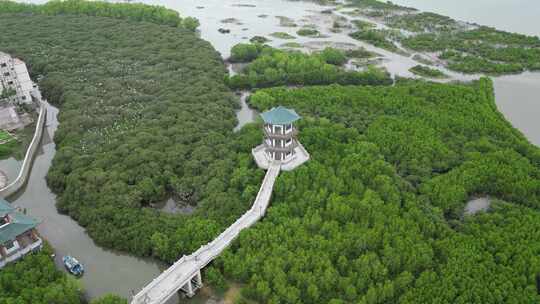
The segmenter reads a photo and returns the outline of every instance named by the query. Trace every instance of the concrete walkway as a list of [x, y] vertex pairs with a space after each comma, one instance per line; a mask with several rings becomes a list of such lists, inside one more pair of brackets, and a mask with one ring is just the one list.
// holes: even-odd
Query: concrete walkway
[[200, 277], [200, 270], [203, 268], [221, 253], [239, 234], [242, 230], [251, 226], [263, 217], [270, 201], [271, 196], [275, 180], [279, 174], [281, 166], [279, 162], [274, 162], [269, 167], [258, 193], [252, 208], [243, 215], [211, 242], [203, 246], [189, 256], [184, 256], [145, 287], [137, 294], [132, 299], [131, 304], [162, 304], [175, 294], [182, 288], [189, 287], [188, 294], [192, 292], [192, 286], [194, 278], [201, 286]]

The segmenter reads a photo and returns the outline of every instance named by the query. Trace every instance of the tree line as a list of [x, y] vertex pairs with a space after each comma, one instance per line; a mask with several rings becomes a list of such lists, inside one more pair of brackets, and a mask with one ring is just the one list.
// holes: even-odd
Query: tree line
[[62, 15], [68, 14], [73, 15], [92, 16], [109, 17], [128, 20], [149, 22], [176, 27], [182, 27], [190, 30], [195, 31], [199, 25], [198, 20], [192, 17], [181, 18], [177, 11], [160, 6], [154, 6], [136, 3], [113, 3], [102, 1], [68, 0], [52, 0], [40, 5], [24, 3], [20, 3], [7, 0], [0, 0], [0, 12], [4, 13], [31, 14]]
[[342, 66], [348, 59], [344, 51], [331, 48], [327, 48], [318, 53], [308, 54], [297, 51], [285, 51], [258, 44], [240, 44], [233, 47], [231, 51], [231, 62], [249, 62], [242, 72], [227, 79], [228, 85], [234, 89], [241, 89], [256, 88], [286, 85], [316, 85], [337, 83], [342, 84], [371, 85], [392, 85], [392, 79], [386, 71], [371, 66], [362, 71], [345, 70]]

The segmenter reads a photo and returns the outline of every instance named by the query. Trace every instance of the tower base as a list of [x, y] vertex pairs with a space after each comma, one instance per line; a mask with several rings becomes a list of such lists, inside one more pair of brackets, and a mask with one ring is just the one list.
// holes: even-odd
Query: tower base
[[[294, 149], [295, 153], [291, 158], [284, 160], [280, 160], [281, 166], [281, 170], [287, 171], [291, 171], [304, 163], [309, 160], [310, 156], [303, 146], [298, 142], [298, 146]], [[266, 153], [264, 144], [262, 144], [253, 149], [252, 150], [252, 154], [256, 162], [259, 167], [266, 170], [274, 160]]]

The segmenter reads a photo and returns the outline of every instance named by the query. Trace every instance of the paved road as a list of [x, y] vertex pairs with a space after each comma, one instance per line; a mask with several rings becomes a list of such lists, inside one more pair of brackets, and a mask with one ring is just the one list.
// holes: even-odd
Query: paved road
[[280, 163], [273, 163], [269, 168], [266, 174], [258, 194], [251, 209], [248, 211], [211, 242], [201, 247], [195, 252], [188, 256], [184, 256], [145, 287], [136, 295], [133, 298], [131, 304], [162, 304], [175, 294], [178, 290], [191, 280], [198, 272], [215, 258], [239, 235], [240, 231], [253, 225], [264, 215], [269, 203], [273, 189], [274, 183], [280, 171]]

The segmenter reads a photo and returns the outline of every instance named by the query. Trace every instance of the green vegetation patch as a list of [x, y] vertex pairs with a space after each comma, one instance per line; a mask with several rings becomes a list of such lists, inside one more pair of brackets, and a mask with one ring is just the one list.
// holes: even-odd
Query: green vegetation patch
[[359, 58], [357, 59], [371, 58], [379, 55], [375, 53], [370, 51], [369, 51], [362, 47], [359, 47], [359, 48], [348, 50], [346, 52], [346, 56], [349, 58]]
[[281, 39], [296, 39], [296, 37], [289, 34], [285, 32], [273, 32], [275, 33], [271, 33], [270, 36]]
[[3, 98], [4, 99], [6, 99], [12, 97], [16, 95], [16, 90], [12, 88], [3, 88], [0, 94], [0, 102], [4, 102]]
[[2, 130], [0, 130], [0, 159], [6, 158], [7, 157], [13, 155], [14, 152], [18, 151], [20, 144], [13, 136], [6, 132]]
[[227, 18], [220, 21], [222, 23], [227, 24], [231, 24], [242, 25], [243, 23], [239, 20], [235, 18], [229, 17], [231, 18]]
[[366, 21], [358, 19], [354, 20], [352, 20], [352, 22], [356, 27], [359, 30], [367, 30], [371, 29], [376, 28], [376, 24]]
[[334, 32], [340, 32], [342, 28], [350, 28], [351, 26], [349, 23], [347, 18], [342, 16], [338, 16], [334, 18], [334, 19], [331, 30]]
[[[327, 48], [321, 52], [312, 54], [306, 54], [296, 51], [288, 51], [269, 48], [265, 48], [261, 53], [257, 53], [256, 58], [239, 74], [228, 78], [228, 83], [231, 88], [240, 89], [286, 85], [314, 85], [338, 83], [342, 84], [385, 85], [392, 84], [392, 80], [387, 72], [373, 67], [361, 72], [353, 71], [347, 71], [340, 67], [348, 60], [345, 52], [331, 48]], [[235, 46], [232, 53], [236, 53], [234, 50], [238, 46]], [[256, 47], [250, 48], [256, 50]]]
[[0, 130], [0, 144], [9, 142], [13, 140], [15, 140], [13, 136], [9, 133], [3, 130]]
[[321, 35], [319, 31], [315, 29], [309, 28], [303, 28], [295, 32], [300, 36], [305, 36], [315, 38], [320, 37]]
[[406, 11], [410, 12], [415, 11], [415, 9], [402, 6], [395, 4], [390, 1], [370, 0], [349, 0], [349, 6], [356, 7], [364, 8], [368, 8], [374, 11], [392, 12], [397, 11]]
[[352, 0], [348, 6], [357, 8], [349, 15], [363, 15], [376, 18], [388, 26], [397, 29], [404, 30], [414, 33], [406, 37], [391, 35], [387, 35], [384, 31], [372, 32], [360, 22], [359, 27], [360, 31], [352, 34], [353, 38], [365, 41], [390, 51], [400, 53], [400, 49], [393, 46], [393, 41], [399, 41], [406, 48], [420, 52], [442, 52], [442, 59], [446, 60], [449, 69], [465, 73], [482, 73], [495, 75], [517, 73], [527, 70], [535, 71], [540, 69], [540, 38], [538, 37], [500, 31], [489, 27], [465, 24], [448, 17], [433, 13], [425, 12], [420, 13], [415, 10], [398, 6], [391, 3], [380, 2], [375, 0]]
[[198, 20], [191, 17], [181, 18], [177, 11], [160, 6], [153, 6], [135, 3], [113, 3], [102, 1], [69, 0], [63, 1], [50, 1], [40, 5], [20, 3], [4, 0], [0, 1], [0, 13], [22, 13], [26, 14], [31, 13], [35, 14], [56, 15], [73, 14], [71, 15], [110, 17], [135, 21], [142, 21], [175, 27], [180, 27], [194, 31], [199, 25]]
[[415, 54], [412, 58], [414, 60], [425, 65], [433, 65], [434, 63], [434, 62], [424, 56], [423, 56], [419, 54]]
[[[13, 157], [16, 159], [23, 159], [25, 155], [27, 147], [28, 147], [34, 135], [35, 129], [35, 123], [32, 123], [24, 128], [8, 132], [0, 130], [0, 159], [4, 159], [6, 158]], [[37, 120], [38, 116], [33, 110], [27, 109], [29, 111], [28, 114], [32, 116], [32, 119]]]
[[421, 34], [402, 40], [404, 46], [417, 51], [442, 52], [441, 59], [447, 60], [450, 69], [466, 73], [479, 73], [497, 74], [518, 73], [526, 69], [533, 70], [540, 70], [540, 38], [517, 34], [512, 34], [485, 27], [477, 29], [450, 34], [435, 34], [431, 33]]
[[228, 59], [232, 62], [250, 62], [254, 60], [261, 55], [263, 51], [271, 47], [258, 43], [240, 43], [235, 45], [231, 49], [231, 57]]
[[288, 43], [281, 44], [280, 47], [287, 48], [303, 48], [303, 45], [297, 42], [286, 42]]
[[437, 69], [436, 69], [421, 65], [417, 65], [413, 67], [408, 70], [416, 75], [417, 75], [430, 78], [436, 78], [440, 79], [444, 78], [448, 78], [448, 75]]
[[423, 13], [418, 13], [399, 15], [392, 16], [387, 22], [389, 26], [402, 29], [413, 32], [448, 32], [457, 30], [461, 28], [458, 22], [449, 17], [429, 12], [421, 12]]
[[262, 44], [266, 43], [270, 41], [269, 39], [263, 36], [253, 36], [250, 40], [251, 43], [258, 43]]
[[399, 49], [388, 37], [388, 32], [381, 30], [363, 30], [361, 31], [357, 31], [350, 34], [351, 37], [355, 39], [369, 43], [377, 47], [393, 52], [399, 51]]

